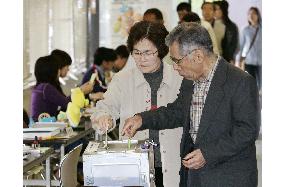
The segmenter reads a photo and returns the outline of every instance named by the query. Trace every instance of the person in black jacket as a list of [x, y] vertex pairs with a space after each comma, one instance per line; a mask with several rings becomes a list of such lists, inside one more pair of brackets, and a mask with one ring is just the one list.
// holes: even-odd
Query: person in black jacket
[[169, 104], [165, 107], [161, 107], [154, 111], [148, 111], [137, 114], [126, 120], [122, 132], [129, 137], [133, 137], [137, 130], [152, 129], [156, 130], [171, 129], [183, 126], [183, 133], [180, 145], [180, 155], [182, 162], [180, 173], [180, 187], [227, 187], [231, 186], [238, 187], [257, 187], [257, 167], [255, 141], [258, 136], [260, 121], [260, 112], [257, 87], [255, 79], [252, 76], [231, 64], [227, 63], [225, 59], [213, 53], [212, 42], [208, 33], [205, 28], [196, 23], [183, 23], [174, 28], [166, 38], [166, 42], [169, 47], [170, 56], [174, 63], [174, 68], [180, 75], [184, 77], [178, 97], [174, 102]]
[[216, 11], [220, 11], [221, 20], [225, 26], [225, 33], [224, 37], [221, 42], [222, 51], [222, 55], [226, 61], [230, 62], [230, 63], [234, 64], [235, 56], [238, 50], [239, 42], [239, 34], [237, 25], [230, 19], [228, 15], [228, 11], [229, 5], [227, 1], [215, 1], [214, 4], [215, 14], [216, 16]]
[[107, 90], [106, 77], [106, 73], [111, 71], [115, 62], [117, 59], [117, 55], [115, 51], [113, 49], [104, 47], [100, 47], [95, 51], [94, 58], [94, 62], [93, 64], [87, 71], [84, 75], [82, 80], [82, 84], [86, 83], [87, 82], [91, 79], [93, 73], [97, 75], [95, 81], [94, 79], [94, 84], [93, 88], [92, 93], [87, 96], [87, 97], [96, 102], [98, 100], [102, 99], [103, 97], [103, 93]]

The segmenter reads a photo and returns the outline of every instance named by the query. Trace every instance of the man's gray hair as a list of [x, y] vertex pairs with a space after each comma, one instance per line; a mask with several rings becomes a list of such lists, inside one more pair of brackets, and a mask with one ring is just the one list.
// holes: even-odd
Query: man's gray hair
[[212, 41], [208, 32], [204, 27], [197, 23], [189, 22], [184, 22], [175, 27], [168, 35], [165, 40], [166, 40], [166, 45], [169, 46], [173, 44], [175, 42], [177, 42], [179, 46], [179, 51], [184, 55], [190, 52], [195, 49], [201, 49], [205, 50], [208, 54], [213, 53], [213, 48]]

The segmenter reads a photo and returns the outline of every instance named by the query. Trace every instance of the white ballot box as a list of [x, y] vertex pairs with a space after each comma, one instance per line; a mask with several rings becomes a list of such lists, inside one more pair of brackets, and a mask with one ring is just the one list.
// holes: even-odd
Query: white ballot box
[[84, 186], [132, 186], [155, 187], [154, 180], [154, 163], [153, 148], [151, 144], [147, 141], [143, 141], [131, 140], [131, 146], [129, 141], [125, 140], [121, 141], [107, 141], [107, 148], [103, 142], [90, 142], [83, 155]]

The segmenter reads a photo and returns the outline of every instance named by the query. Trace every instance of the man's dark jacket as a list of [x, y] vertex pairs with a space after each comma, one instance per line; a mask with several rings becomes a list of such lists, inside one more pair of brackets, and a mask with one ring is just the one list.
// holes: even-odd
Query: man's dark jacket
[[[141, 129], [169, 129], [183, 126], [183, 134], [180, 146], [181, 150], [180, 155], [182, 159], [189, 153], [196, 149], [200, 149], [206, 161], [205, 166], [197, 170], [190, 170], [190, 187], [257, 187], [257, 167], [255, 141], [258, 135], [259, 129], [259, 100], [255, 79], [248, 74], [228, 63], [221, 58], [213, 77], [203, 110], [196, 141], [194, 145], [189, 134], [190, 112], [190, 107], [193, 90], [193, 81], [187, 80], [183, 80], [177, 100], [166, 107], [161, 107], [155, 111], [145, 112], [141, 113], [143, 123]], [[180, 187], [187, 187], [188, 169], [182, 165], [180, 172]]]

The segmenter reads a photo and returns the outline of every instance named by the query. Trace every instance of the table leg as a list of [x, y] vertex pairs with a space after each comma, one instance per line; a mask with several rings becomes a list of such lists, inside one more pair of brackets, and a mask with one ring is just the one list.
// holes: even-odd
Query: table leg
[[62, 160], [65, 154], [65, 146], [62, 144], [60, 147], [60, 160]]
[[50, 173], [50, 158], [49, 156], [46, 160], [46, 186], [49, 187], [51, 186]]

